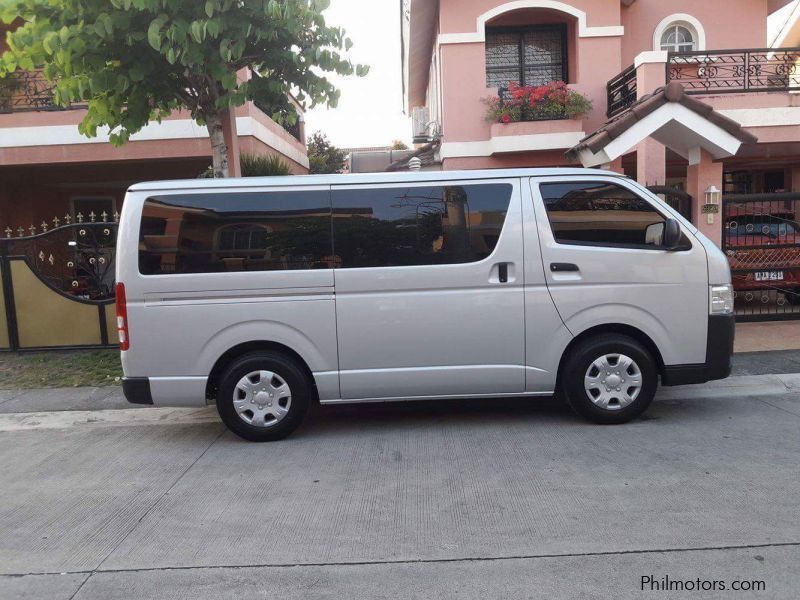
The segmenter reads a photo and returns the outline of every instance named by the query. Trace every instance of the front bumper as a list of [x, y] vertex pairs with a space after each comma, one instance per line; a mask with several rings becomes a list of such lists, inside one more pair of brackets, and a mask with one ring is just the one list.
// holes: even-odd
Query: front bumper
[[122, 377], [122, 385], [123, 393], [128, 402], [134, 404], [153, 405], [153, 401], [151, 391], [149, 378], [145, 377]]
[[733, 315], [710, 315], [708, 324], [706, 363], [700, 364], [665, 366], [662, 378], [662, 385], [669, 386], [696, 384], [727, 378], [731, 373], [731, 359], [733, 352], [735, 333], [735, 319]]

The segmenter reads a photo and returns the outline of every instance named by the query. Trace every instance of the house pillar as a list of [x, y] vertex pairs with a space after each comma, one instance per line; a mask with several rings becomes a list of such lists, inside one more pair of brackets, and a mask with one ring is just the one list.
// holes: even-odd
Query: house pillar
[[[664, 185], [666, 180], [666, 149], [662, 144], [648, 137], [636, 146], [637, 158], [637, 181], [643, 185]], [[665, 85], [665, 68], [667, 53], [647, 51], [639, 54], [635, 59], [636, 71], [636, 90], [638, 99], [653, 93], [657, 89]]]
[[722, 206], [718, 214], [702, 214], [702, 207], [705, 203], [705, 192], [712, 185], [721, 190], [723, 185], [723, 162], [714, 162], [711, 155], [705, 150], [700, 149], [698, 161], [691, 161], [687, 169], [687, 192], [693, 197], [692, 216], [692, 223], [704, 234], [720, 247], [722, 240]]
[[659, 142], [651, 138], [647, 138], [636, 146], [637, 158], [637, 181], [644, 186], [659, 185], [664, 185], [666, 180], [666, 147]]

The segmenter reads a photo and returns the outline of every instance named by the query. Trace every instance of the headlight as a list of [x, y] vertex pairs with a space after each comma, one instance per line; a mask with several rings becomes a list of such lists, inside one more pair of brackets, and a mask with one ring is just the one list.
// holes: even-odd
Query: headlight
[[733, 295], [733, 285], [719, 285], [710, 287], [710, 315], [729, 315], [733, 313], [734, 304]]

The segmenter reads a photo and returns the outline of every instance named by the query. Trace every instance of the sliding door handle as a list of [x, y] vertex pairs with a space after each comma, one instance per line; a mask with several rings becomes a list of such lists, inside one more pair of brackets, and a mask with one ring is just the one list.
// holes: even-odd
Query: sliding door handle
[[498, 266], [498, 278], [500, 283], [508, 283], [508, 263], [500, 263]]
[[550, 268], [551, 272], [555, 273], [566, 272], [578, 272], [579, 268], [576, 264], [570, 263], [551, 263]]

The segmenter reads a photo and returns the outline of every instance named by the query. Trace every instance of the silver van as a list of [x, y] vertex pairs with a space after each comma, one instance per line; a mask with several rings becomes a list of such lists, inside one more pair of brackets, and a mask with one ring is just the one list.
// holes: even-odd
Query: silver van
[[154, 182], [132, 186], [125, 199], [118, 241], [117, 306], [126, 396], [130, 402], [160, 406], [200, 406], [213, 402], [230, 430], [251, 441], [283, 439], [300, 425], [312, 402], [327, 404], [422, 399], [562, 396], [582, 417], [603, 424], [624, 423], [646, 411], [659, 385], [700, 383], [729, 376], [734, 333], [731, 275], [725, 254], [674, 210], [634, 181], [605, 171], [576, 169], [519, 169], [511, 170]]

